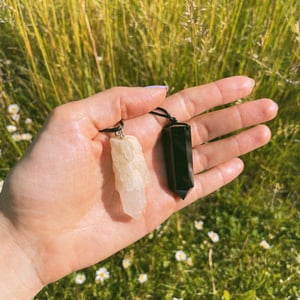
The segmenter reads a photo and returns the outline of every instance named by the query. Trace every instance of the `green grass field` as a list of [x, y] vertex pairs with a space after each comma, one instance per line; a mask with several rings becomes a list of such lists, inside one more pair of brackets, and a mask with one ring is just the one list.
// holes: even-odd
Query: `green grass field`
[[[279, 115], [270, 125], [274, 137], [269, 145], [244, 157], [246, 169], [239, 179], [172, 217], [148, 236], [99, 264], [71, 275], [45, 288], [35, 299], [140, 299], [226, 299], [300, 299], [300, 13], [298, 0], [202, 0], [151, 0], [1, 0], [0, 5], [0, 180], [4, 179], [9, 170], [23, 154], [30, 142], [30, 135], [35, 135], [52, 109], [59, 104], [78, 99], [116, 85], [139, 86], [167, 84], [171, 93], [183, 88], [238, 74], [248, 75], [257, 81], [251, 99], [262, 97], [273, 98], [279, 105]], [[8, 110], [10, 104], [18, 104], [20, 110], [16, 119]], [[96, 281], [96, 271], [104, 267], [109, 274], [102, 269], [104, 281]], [[8, 124], [16, 127], [17, 136], [8, 131]]]

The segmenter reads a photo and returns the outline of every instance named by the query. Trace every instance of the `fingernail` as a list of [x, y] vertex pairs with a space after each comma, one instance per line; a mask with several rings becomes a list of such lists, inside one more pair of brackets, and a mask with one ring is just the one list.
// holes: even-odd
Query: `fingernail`
[[164, 89], [168, 91], [169, 87], [164, 85], [150, 85], [152, 86], [147, 86], [144, 88], [159, 88]]
[[271, 100], [272, 101], [270, 105], [268, 111], [269, 109], [269, 113], [273, 116], [275, 116], [277, 114], [279, 107], [277, 103], [275, 101]]
[[252, 88], [254, 87], [256, 83], [254, 79], [250, 78], [248, 78], [249, 79], [245, 82], [245, 86], [247, 87]]

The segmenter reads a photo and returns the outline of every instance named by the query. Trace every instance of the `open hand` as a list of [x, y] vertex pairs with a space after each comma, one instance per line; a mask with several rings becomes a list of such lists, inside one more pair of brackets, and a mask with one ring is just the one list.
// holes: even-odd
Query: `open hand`
[[[100, 261], [139, 239], [155, 228], [173, 213], [227, 184], [239, 175], [243, 168], [243, 163], [238, 157], [267, 143], [270, 138], [270, 131], [266, 125], [252, 126], [273, 119], [277, 112], [277, 106], [272, 100], [263, 99], [236, 105], [223, 109], [202, 114], [209, 110], [247, 96], [252, 90], [254, 83], [248, 77], [238, 76], [217, 81], [213, 83], [187, 89], [166, 98], [166, 88], [114, 88], [80, 101], [71, 102], [55, 109], [27, 153], [12, 171], [5, 182], [0, 201], [0, 208], [6, 225], [17, 244], [31, 261], [40, 281], [43, 285], [56, 280], [74, 271]], [[147, 206], [142, 218], [133, 219], [124, 214], [114, 182], [110, 152], [109, 135], [98, 131], [116, 125], [122, 118], [125, 134], [136, 136], [142, 147], [151, 178], [149, 185], [146, 189]], [[181, 122], [190, 123], [192, 131], [193, 157], [195, 176], [195, 185], [183, 202], [168, 189], [160, 136], [163, 127], [169, 120], [147, 113], [159, 106], [164, 107]], [[216, 138], [246, 127], [252, 127], [228, 138], [211, 141]]]

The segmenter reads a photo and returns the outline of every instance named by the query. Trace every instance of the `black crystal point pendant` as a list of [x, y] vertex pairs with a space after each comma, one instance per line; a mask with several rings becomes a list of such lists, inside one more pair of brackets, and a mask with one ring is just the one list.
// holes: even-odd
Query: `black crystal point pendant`
[[168, 181], [169, 188], [172, 190], [183, 199], [184, 199], [189, 191], [194, 185], [193, 164], [192, 155], [191, 132], [190, 126], [186, 123], [172, 122], [171, 124], [164, 127], [162, 133], [164, 152], [165, 157]]

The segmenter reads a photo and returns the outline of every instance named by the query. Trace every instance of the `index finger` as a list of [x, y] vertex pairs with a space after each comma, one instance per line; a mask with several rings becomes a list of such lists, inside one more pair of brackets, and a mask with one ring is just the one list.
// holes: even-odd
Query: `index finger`
[[[171, 115], [177, 118], [178, 121], [187, 121], [195, 116], [215, 107], [223, 105], [237, 100], [250, 94], [255, 84], [254, 80], [245, 76], [234, 76], [203, 85], [186, 89], [179, 92], [167, 98], [163, 105], [164, 108], [168, 110]], [[163, 119], [161, 122], [165, 122]]]

